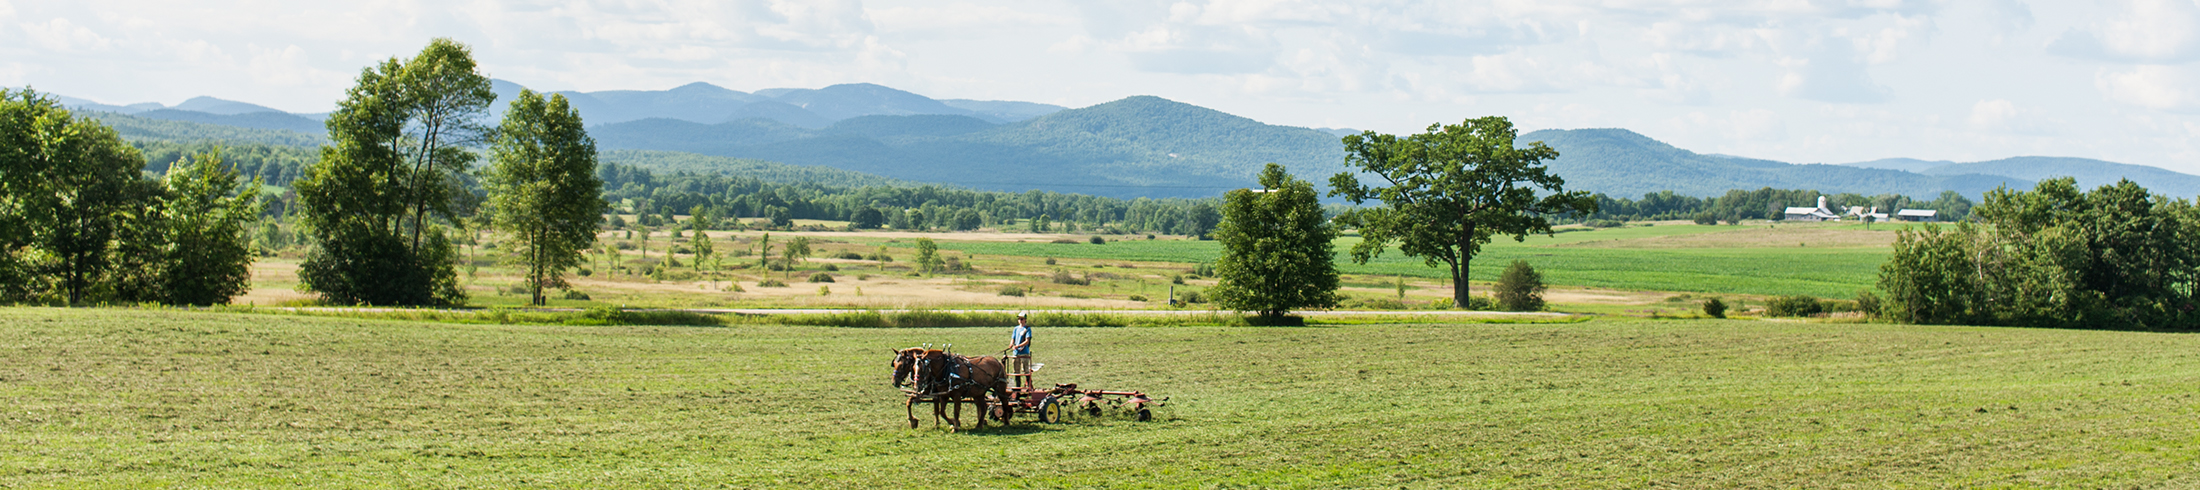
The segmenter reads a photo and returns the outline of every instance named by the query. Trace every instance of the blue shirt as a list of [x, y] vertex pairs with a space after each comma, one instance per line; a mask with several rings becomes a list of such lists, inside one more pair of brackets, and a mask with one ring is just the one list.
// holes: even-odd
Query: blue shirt
[[1028, 342], [1031, 338], [1032, 332], [1028, 326], [1022, 325], [1017, 325], [1012, 330], [1010, 338], [1011, 345], [1023, 344], [1022, 347], [1017, 348], [1014, 353], [1020, 356], [1026, 356], [1030, 355], [1030, 346]]

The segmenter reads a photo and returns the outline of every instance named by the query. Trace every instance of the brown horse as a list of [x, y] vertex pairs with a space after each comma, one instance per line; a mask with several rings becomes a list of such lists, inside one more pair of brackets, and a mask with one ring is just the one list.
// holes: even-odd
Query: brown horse
[[917, 389], [904, 389], [909, 395], [905, 408], [910, 428], [916, 428], [920, 421], [914, 416], [913, 405], [920, 402], [932, 403], [934, 407], [935, 423], [939, 422], [939, 397], [925, 393], [917, 383], [912, 383], [920, 360], [924, 358], [928, 349], [916, 347], [894, 351], [896, 357], [892, 363], [893, 373], [892, 387], [899, 388], [910, 386]]
[[[913, 404], [921, 402], [934, 403], [935, 424], [942, 418], [959, 430], [962, 403], [973, 403], [980, 416], [977, 427], [985, 427], [989, 395], [1005, 401], [1007, 397], [1005, 370], [1000, 360], [988, 356], [972, 357], [949, 354], [937, 349], [912, 348], [896, 351], [894, 386], [911, 385], [910, 397], [905, 406], [912, 429], [918, 424], [913, 412]], [[954, 405], [953, 416], [948, 416], [942, 402]]]

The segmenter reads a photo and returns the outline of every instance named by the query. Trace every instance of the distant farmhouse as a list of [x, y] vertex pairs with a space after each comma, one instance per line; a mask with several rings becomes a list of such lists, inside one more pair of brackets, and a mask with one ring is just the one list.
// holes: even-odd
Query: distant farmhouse
[[1938, 210], [1910, 209], [1902, 209], [1891, 215], [1882, 212], [1875, 206], [1868, 208], [1859, 206], [1847, 208], [1845, 214], [1832, 211], [1825, 196], [1818, 196], [1817, 207], [1789, 207], [1784, 209], [1784, 219], [1788, 221], [1839, 221], [1845, 216], [1859, 220], [1869, 219], [1878, 222], [1889, 221], [1890, 217], [1896, 220], [1914, 222], [1938, 222]]
[[1785, 208], [1784, 219], [1788, 221], [1840, 221], [1840, 215], [1830, 210], [1827, 205], [1826, 196], [1818, 196], [1817, 207], [1791, 207]]
[[1867, 211], [1867, 208], [1860, 206], [1849, 207], [1845, 216], [1850, 216], [1860, 220], [1868, 219], [1875, 222], [1884, 222], [1889, 220], [1889, 214], [1880, 212], [1876, 206], [1870, 207]]
[[1896, 217], [1902, 221], [1925, 222], [1938, 222], [1937, 210], [1905, 209], [1896, 212]]

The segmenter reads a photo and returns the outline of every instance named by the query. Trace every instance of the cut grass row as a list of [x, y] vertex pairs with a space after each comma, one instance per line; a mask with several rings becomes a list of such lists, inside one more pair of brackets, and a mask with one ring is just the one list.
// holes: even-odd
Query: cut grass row
[[929, 342], [986, 351], [1006, 338], [1001, 328], [879, 329], [749, 326], [728, 328], [457, 325], [362, 319], [120, 310], [0, 309], [0, 404], [0, 487], [303, 487], [459, 486], [638, 487], [1102, 487], [1721, 488], [1746, 487], [2194, 487], [2200, 411], [2200, 336], [2147, 333], [1718, 321], [1594, 322], [1584, 324], [1293, 328], [1050, 328], [1039, 331], [1041, 382], [1148, 391], [1174, 400], [1152, 423], [1112, 416], [1062, 425], [1029, 424], [962, 434], [903, 428], [900, 396], [888, 387], [887, 350]]

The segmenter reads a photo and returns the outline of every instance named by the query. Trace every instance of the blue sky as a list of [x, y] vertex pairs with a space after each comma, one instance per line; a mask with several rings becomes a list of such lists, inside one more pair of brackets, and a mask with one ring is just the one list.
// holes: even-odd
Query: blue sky
[[2072, 1], [1976, 0], [1670, 0], [1427, 2], [1317, 2], [1270, 0], [1056, 2], [800, 1], [403, 1], [399, 2], [0, 0], [0, 86], [24, 86], [108, 103], [177, 102], [201, 94], [300, 112], [327, 111], [360, 68], [380, 57], [411, 55], [434, 36], [472, 44], [487, 74], [543, 90], [663, 89], [699, 80], [742, 91], [869, 81], [940, 98], [1025, 100], [1079, 107], [1136, 95], [1157, 95], [1278, 124], [1413, 133], [1432, 123], [1505, 115], [1526, 129], [1622, 127], [1689, 149], [1803, 163], [1832, 163], [1896, 157], [1971, 161], [2025, 155], [2088, 157], [2200, 172], [2200, 7], [2194, 0]]

